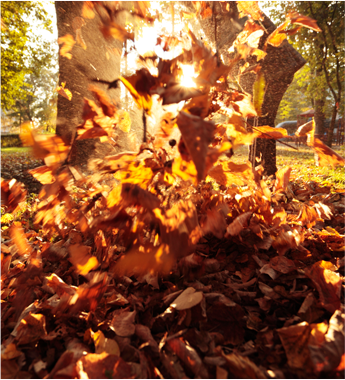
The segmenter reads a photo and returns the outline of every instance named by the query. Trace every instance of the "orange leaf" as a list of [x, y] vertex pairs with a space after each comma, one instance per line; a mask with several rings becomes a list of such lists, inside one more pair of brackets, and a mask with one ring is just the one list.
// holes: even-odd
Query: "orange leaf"
[[321, 30], [318, 26], [316, 21], [310, 17], [299, 14], [296, 12], [294, 11], [288, 14], [288, 18], [291, 20], [291, 24], [297, 24], [311, 29], [318, 32], [321, 32]]
[[72, 49], [75, 43], [75, 41], [72, 35], [68, 34], [64, 36], [59, 38], [58, 40], [58, 44], [63, 44], [63, 45], [60, 50], [60, 55], [61, 55], [69, 59], [73, 58], [72, 57], [72, 54], [69, 53]]
[[199, 117], [185, 113], [186, 112], [181, 111], [178, 116], [177, 120], [177, 124], [181, 132], [183, 140], [192, 158], [196, 168], [198, 181], [203, 180], [205, 175], [206, 158], [208, 146], [212, 140], [214, 127], [213, 123], [204, 121]]
[[260, 9], [258, 5], [258, 1], [237, 1], [237, 5], [238, 9], [240, 12], [240, 17], [247, 16], [245, 15], [249, 15], [255, 20], [264, 20], [264, 15]]
[[242, 214], [235, 218], [235, 219], [227, 228], [227, 234], [231, 236], [235, 236], [240, 234], [240, 233], [244, 228], [248, 226], [248, 222], [251, 217], [253, 213], [249, 211]]
[[285, 191], [288, 185], [291, 171], [292, 171], [292, 168], [290, 167], [286, 167], [281, 169], [276, 173], [275, 192], [276, 191], [279, 189], [283, 189], [281, 190]]
[[70, 255], [69, 261], [75, 266], [77, 272], [82, 275], [86, 275], [92, 270], [98, 267], [99, 263], [96, 257], [90, 255], [91, 248], [87, 246], [79, 244], [71, 245], [68, 248]]
[[31, 252], [31, 247], [28, 243], [22, 228], [19, 228], [14, 225], [12, 225], [10, 230], [11, 236], [18, 249], [18, 254], [23, 255], [27, 254]]
[[165, 274], [169, 273], [175, 261], [175, 257], [170, 251], [168, 245], [163, 244], [158, 247], [148, 247], [143, 251], [138, 249], [138, 247], [134, 247], [128, 252], [120, 258], [116, 264], [114, 271], [121, 276], [122, 275], [142, 274], [159, 272]]
[[241, 164], [236, 164], [232, 162], [223, 162], [209, 170], [208, 175], [219, 183], [225, 186], [229, 187], [233, 185], [243, 186], [254, 180], [251, 163]]
[[316, 138], [312, 141], [307, 143], [308, 145], [312, 147], [314, 151], [318, 154], [319, 158], [319, 164], [322, 166], [326, 166], [330, 165], [334, 167], [338, 165], [343, 166], [344, 166], [345, 162], [345, 159], [338, 154], [333, 150], [327, 146], [320, 140]]
[[57, 92], [62, 96], [69, 100], [73, 99], [72, 98], [72, 94], [71, 91], [64, 87], [66, 83], [62, 82], [60, 87], [59, 85], [56, 89]]
[[94, 10], [94, 6], [92, 1], [84, 1], [82, 11], [82, 17], [90, 19], [93, 19], [95, 16]]
[[260, 138], [279, 139], [288, 136], [287, 130], [282, 128], [274, 128], [267, 126], [261, 126], [259, 127], [255, 127], [254, 131], [253, 132], [255, 136], [255, 138]]
[[19, 208], [21, 203], [25, 201], [27, 192], [24, 188], [23, 184], [20, 183], [13, 179], [9, 181], [1, 178], [1, 205], [7, 207], [6, 212], [14, 212]]
[[51, 168], [50, 168], [46, 166], [41, 166], [36, 168], [35, 168], [28, 171], [29, 173], [41, 183], [44, 185], [46, 184], [50, 184], [54, 182], [55, 182], [55, 178], [52, 172]]

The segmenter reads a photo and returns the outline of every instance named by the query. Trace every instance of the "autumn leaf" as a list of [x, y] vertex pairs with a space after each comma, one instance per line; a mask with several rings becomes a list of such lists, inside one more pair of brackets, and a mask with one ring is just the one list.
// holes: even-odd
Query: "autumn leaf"
[[41, 166], [34, 169], [29, 170], [28, 172], [41, 183], [44, 185], [46, 184], [50, 184], [54, 182], [55, 182], [55, 177], [53, 174], [52, 169], [47, 166]]
[[124, 77], [120, 76], [119, 79], [124, 84], [127, 89], [131, 94], [134, 100], [138, 107], [145, 110], [149, 115], [152, 105], [152, 101], [150, 93], [150, 88], [154, 85], [155, 81], [154, 77], [150, 73], [147, 69], [143, 68], [145, 69], [141, 69], [134, 74], [130, 76]]
[[204, 178], [205, 174], [206, 158], [208, 146], [212, 140], [212, 137], [214, 128], [214, 124], [210, 122], [205, 122], [199, 117], [194, 116], [181, 111], [178, 116], [177, 120], [177, 124], [181, 132], [183, 140], [192, 158], [196, 168], [197, 172], [197, 178], [199, 182]]
[[108, 22], [104, 23], [103, 23], [100, 29], [105, 39], [109, 39], [113, 38], [118, 40], [122, 42], [126, 41], [128, 39], [134, 41], [134, 33], [132, 33], [128, 32], [125, 28], [115, 22], [111, 21]]
[[291, 24], [298, 24], [311, 29], [317, 32], [321, 32], [321, 30], [318, 26], [316, 21], [310, 17], [299, 14], [298, 12], [293, 11], [289, 13], [287, 17], [288, 17], [289, 20], [290, 18]]
[[175, 256], [169, 251], [169, 245], [163, 244], [158, 247], [144, 247], [144, 249], [139, 249], [139, 247], [134, 247], [124, 255], [120, 259], [116, 264], [114, 271], [119, 275], [125, 275], [153, 273], [157, 273], [168, 274], [175, 262]]
[[69, 100], [71, 100], [72, 99], [72, 95], [71, 91], [66, 88], [65, 87], [66, 83], [64, 82], [62, 82], [61, 85], [56, 88], [56, 90], [60, 95]]
[[339, 166], [337, 165], [344, 166], [345, 162], [345, 159], [338, 154], [333, 150], [327, 146], [320, 140], [316, 138], [306, 144], [312, 147], [314, 151], [318, 154], [319, 158], [319, 163], [321, 166], [325, 166], [330, 165], [334, 167]]
[[9, 181], [5, 180], [1, 177], [1, 207], [6, 206], [6, 212], [13, 212], [19, 209], [23, 201], [25, 201], [27, 193], [22, 184], [17, 182], [15, 178]]
[[74, 244], [76, 245], [72, 245], [68, 248], [70, 255], [69, 261], [75, 266], [77, 272], [82, 275], [86, 275], [92, 270], [96, 269], [99, 265], [98, 261], [96, 257], [90, 255], [90, 247], [84, 245], [78, 244]]
[[72, 35], [68, 34], [64, 36], [59, 38], [58, 40], [58, 44], [63, 44], [63, 45], [60, 49], [60, 55], [69, 59], [72, 59], [72, 54], [69, 53], [72, 49], [75, 43], [75, 41]]
[[279, 47], [284, 40], [286, 39], [286, 34], [284, 33], [280, 33], [290, 24], [290, 20], [288, 18], [287, 20], [277, 27], [268, 37], [265, 43], [266, 45], [269, 44], [270, 44], [275, 47]]
[[10, 230], [11, 236], [18, 249], [18, 251], [19, 255], [23, 256], [30, 253], [32, 249], [28, 243], [24, 234], [23, 229], [19, 228], [14, 225], [12, 225]]
[[245, 15], [250, 15], [254, 20], [258, 20], [262, 21], [264, 18], [264, 16], [258, 5], [258, 1], [238, 1], [237, 4], [238, 9], [240, 12], [240, 17], [247, 16]]
[[95, 16], [94, 10], [94, 5], [92, 1], [84, 1], [82, 11], [82, 17], [89, 19], [93, 19]]
[[260, 71], [257, 75], [253, 88], [253, 103], [258, 116], [260, 117], [261, 115], [261, 108], [264, 100], [265, 92], [266, 81], [265, 80], [264, 74]]
[[100, 354], [104, 352], [110, 355], [115, 355], [120, 356], [120, 349], [116, 341], [113, 339], [106, 338], [101, 330], [100, 330], [96, 332], [95, 332], [92, 337], [94, 341], [96, 354]]
[[203, 293], [201, 292], [197, 292], [193, 287], [189, 287], [183, 291], [170, 305], [172, 307], [177, 309], [178, 310], [184, 310], [189, 309], [195, 306], [201, 302], [203, 298]]
[[251, 164], [250, 163], [242, 164], [236, 164], [232, 162], [222, 162], [209, 170], [206, 180], [208, 180], [208, 176], [221, 184], [228, 187], [235, 185], [242, 186], [254, 180]]
[[310, 267], [305, 270], [306, 275], [313, 281], [315, 287], [319, 293], [320, 301], [323, 307], [330, 312], [333, 313], [340, 308], [340, 298], [341, 279], [338, 274], [333, 271], [330, 267], [329, 263], [325, 261], [319, 261], [314, 264]]

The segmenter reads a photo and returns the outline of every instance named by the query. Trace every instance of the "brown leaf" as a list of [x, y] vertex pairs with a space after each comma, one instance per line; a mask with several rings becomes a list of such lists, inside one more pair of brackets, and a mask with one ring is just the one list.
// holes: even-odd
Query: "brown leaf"
[[283, 256], [274, 256], [270, 261], [270, 265], [273, 269], [277, 271], [285, 274], [290, 272], [296, 270], [296, 267], [293, 261]]
[[192, 158], [194, 163], [197, 170], [197, 177], [199, 181], [203, 180], [205, 175], [206, 159], [207, 152], [208, 146], [212, 140], [214, 125], [213, 123], [204, 121], [199, 117], [191, 115], [181, 111], [178, 116], [177, 120], [177, 124], [181, 132], [183, 139], [188, 151]]
[[333, 313], [340, 308], [340, 298], [341, 283], [342, 281], [340, 277], [330, 269], [327, 269], [330, 267], [330, 263], [325, 261], [319, 261], [314, 264], [310, 267], [306, 268], [305, 271], [306, 275], [313, 281], [315, 287], [318, 291], [321, 303], [324, 308], [330, 312]]
[[104, 352], [110, 355], [115, 355], [120, 356], [120, 349], [117, 343], [114, 339], [110, 339], [106, 338], [101, 330], [100, 330], [95, 333], [94, 333], [92, 337], [95, 345], [95, 353], [97, 354], [101, 354]]
[[231, 236], [235, 236], [239, 234], [244, 228], [248, 226], [248, 222], [251, 217], [253, 213], [250, 211], [242, 214], [235, 218], [235, 219], [227, 228], [227, 233]]
[[277, 331], [286, 353], [288, 359], [288, 363], [292, 368], [307, 369], [310, 362], [308, 345], [312, 329], [310, 325], [306, 322], [302, 322], [297, 325], [287, 327], [279, 329]]
[[118, 314], [115, 315], [111, 322], [110, 327], [118, 336], [124, 337], [133, 335], [135, 332], [135, 323], [134, 325], [136, 315], [136, 311], [131, 311], [133, 312], [128, 311], [120, 310]]
[[96, 269], [99, 265], [98, 261], [96, 257], [90, 255], [91, 248], [87, 246], [79, 244], [71, 245], [68, 248], [70, 255], [69, 261], [75, 266], [77, 273], [85, 276], [87, 274], [92, 270]]
[[20, 208], [21, 203], [25, 201], [27, 192], [24, 188], [23, 184], [20, 183], [13, 179], [9, 181], [1, 178], [1, 206], [7, 206], [6, 212], [13, 212]]
[[77, 362], [77, 369], [79, 362], [83, 375], [90, 379], [102, 379], [117, 378], [122, 379], [131, 378], [131, 367], [123, 359], [116, 355], [111, 355], [105, 352], [99, 354], [96, 353], [94, 354], [91, 353], [84, 356]]
[[18, 345], [26, 345], [33, 342], [36, 342], [47, 334], [46, 329], [46, 320], [44, 315], [40, 314], [34, 314], [30, 312], [26, 317], [22, 319], [17, 329], [16, 340]]
[[267, 377], [264, 374], [248, 357], [242, 356], [237, 353], [233, 353], [226, 355], [221, 351], [222, 356], [226, 359], [226, 364], [229, 370], [236, 378], [247, 379], [263, 379]]
[[58, 40], [58, 44], [63, 44], [63, 45], [60, 49], [60, 55], [61, 55], [69, 59], [72, 59], [72, 54], [69, 53], [72, 49], [75, 43], [75, 41], [72, 35], [68, 34], [64, 36], [59, 38]]
[[203, 298], [203, 293], [201, 292], [196, 292], [196, 291], [193, 287], [189, 287], [183, 291], [171, 304], [170, 306], [175, 308], [178, 310], [184, 310], [189, 309], [195, 306], [201, 302]]

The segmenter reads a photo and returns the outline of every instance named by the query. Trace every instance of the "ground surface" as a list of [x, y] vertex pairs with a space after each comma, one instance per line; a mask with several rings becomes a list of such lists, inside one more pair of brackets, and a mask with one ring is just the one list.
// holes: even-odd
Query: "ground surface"
[[[340, 173], [344, 169], [314, 168], [310, 148], [303, 147], [295, 156], [284, 147], [278, 149], [278, 166], [293, 165], [293, 177], [284, 191], [276, 192], [268, 179], [266, 193], [272, 191], [271, 202], [258, 190], [232, 188], [216, 193], [210, 184], [204, 183], [197, 188], [177, 188], [169, 196], [175, 209], [168, 224], [173, 227], [175, 214], [189, 222], [179, 224], [173, 241], [176, 245], [195, 219], [186, 216], [184, 207], [194, 206], [204, 235], [183, 257], [177, 258], [169, 272], [162, 276], [151, 269], [158, 265], [164, 254], [150, 256], [150, 252], [134, 251], [136, 237], [143, 246], [153, 246], [154, 239], [161, 239], [147, 220], [151, 214], [140, 206], [141, 201], [149, 209], [150, 197], [134, 199], [133, 207], [116, 211], [112, 219], [101, 219], [105, 200], [82, 188], [63, 193], [61, 199], [48, 187], [48, 205], [31, 195], [20, 212], [6, 212], [2, 217], [1, 264], [1, 307], [2, 378], [344, 378], [344, 227], [345, 191]], [[2, 152], [2, 171], [6, 178], [16, 177], [23, 181], [29, 192], [38, 190], [24, 170], [43, 164], [31, 158], [26, 151], [8, 155]], [[89, 228], [61, 216], [64, 207], [71, 199], [75, 204], [72, 213], [82, 211], [90, 218], [90, 210], [96, 209], [98, 225]], [[226, 209], [226, 218], [220, 216], [215, 206], [218, 197], [222, 198], [221, 207]], [[118, 264], [132, 257], [125, 276]], [[234, 161], [246, 160], [245, 148], [236, 153]], [[41, 224], [46, 219], [55, 221], [44, 231]], [[54, 225], [59, 225], [60, 234], [54, 232]], [[37, 224], [37, 216], [44, 218]]]

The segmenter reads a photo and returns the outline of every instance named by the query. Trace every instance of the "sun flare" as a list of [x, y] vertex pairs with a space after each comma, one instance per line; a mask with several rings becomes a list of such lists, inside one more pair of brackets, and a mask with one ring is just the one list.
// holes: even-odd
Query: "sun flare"
[[180, 67], [182, 71], [182, 75], [180, 80], [181, 84], [185, 87], [196, 87], [196, 83], [195, 83], [194, 79], [196, 76], [196, 74], [192, 65], [188, 65], [180, 64]]

